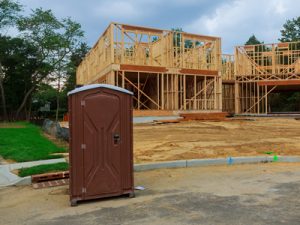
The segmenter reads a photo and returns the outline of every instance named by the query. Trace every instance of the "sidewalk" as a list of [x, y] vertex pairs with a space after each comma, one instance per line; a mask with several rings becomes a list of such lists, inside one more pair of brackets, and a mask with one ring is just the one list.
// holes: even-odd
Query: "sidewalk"
[[11, 172], [11, 171], [23, 168], [46, 164], [50, 164], [62, 162], [66, 162], [65, 158], [61, 158], [57, 159], [43, 160], [29, 162], [17, 163], [0, 165], [0, 188], [12, 185], [31, 184], [31, 177], [24, 177], [22, 178], [12, 173]]

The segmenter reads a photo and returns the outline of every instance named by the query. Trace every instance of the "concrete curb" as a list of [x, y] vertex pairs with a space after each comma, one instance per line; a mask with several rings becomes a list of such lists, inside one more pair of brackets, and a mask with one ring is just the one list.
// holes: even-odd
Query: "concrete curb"
[[32, 182], [31, 177], [31, 176], [26, 176], [28, 177], [24, 177], [19, 180], [12, 185], [18, 186], [27, 185], [31, 185]]
[[0, 189], [3, 188], [11, 186], [18, 186], [31, 185], [32, 181], [31, 183], [31, 176], [29, 176], [25, 177], [19, 178], [4, 185], [0, 185]]
[[7, 165], [10, 171], [13, 170], [24, 168], [40, 165], [51, 164], [63, 162], [66, 162], [65, 158], [58, 158], [56, 159], [42, 160], [27, 162], [18, 163], [8, 164]]
[[[152, 170], [158, 169], [173, 168], [181, 168], [196, 167], [203, 166], [222, 165], [245, 164], [268, 163], [274, 162], [274, 156], [257, 156], [255, 157], [235, 157], [223, 158], [201, 159], [181, 160], [173, 161], [157, 162], [153, 163], [135, 164], [134, 167], [134, 171], [137, 172]], [[5, 187], [14, 185], [18, 186], [23, 185], [31, 185], [31, 176], [22, 178], [16, 179], [5, 185], [0, 185], [0, 187]], [[278, 156], [277, 162], [300, 162], [300, 156]], [[58, 160], [43, 160], [44, 163], [37, 161], [37, 165], [56, 163]], [[21, 168], [23, 167], [15, 166], [14, 168]], [[6, 169], [8, 169], [8, 165], [6, 165]], [[63, 161], [60, 158], [59, 161]]]
[[[193, 167], [200, 166], [219, 165], [223, 165], [244, 164], [267, 163], [274, 162], [274, 157], [272, 156], [259, 156], [255, 157], [235, 157], [225, 158], [203, 159], [199, 159], [183, 160], [175, 161], [159, 162], [142, 164], [138, 164], [134, 165], [134, 171], [136, 172], [166, 168], [178, 168]], [[275, 162], [300, 162], [300, 157], [296, 156], [278, 156], [278, 160]]]
[[134, 167], [134, 171], [138, 172], [139, 171], [144, 171], [156, 169], [169, 168], [179, 168], [186, 167], [186, 160], [178, 160], [176, 161], [171, 161], [161, 162], [153, 163], [135, 164]]
[[57, 159], [43, 160], [28, 162], [10, 164], [0, 165], [0, 187], [5, 187], [14, 185], [18, 186], [23, 185], [27, 185], [31, 184], [31, 176], [24, 177], [20, 177], [10, 172], [13, 170], [30, 167], [40, 165], [50, 164], [62, 162], [66, 162], [67, 161], [63, 158], [59, 158]]

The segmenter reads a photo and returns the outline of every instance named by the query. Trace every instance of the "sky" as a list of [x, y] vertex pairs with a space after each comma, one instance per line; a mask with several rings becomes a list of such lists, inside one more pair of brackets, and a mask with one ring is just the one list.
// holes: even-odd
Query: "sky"
[[36, 8], [51, 9], [58, 18], [64, 18], [69, 17], [82, 25], [82, 28], [85, 32], [86, 40], [89, 45], [93, 46], [110, 22], [115, 22], [134, 25], [154, 27], [164, 29], [181, 28], [186, 32], [207, 35], [217, 36], [222, 38], [222, 47], [223, 53], [231, 54], [234, 50], [234, 46], [243, 45], [253, 33], [261, 42], [268, 43], [278, 42], [280, 35], [280, 31], [287, 19], [291, 19], [300, 16], [300, 0], [84, 0], [19, 0], [20, 3], [25, 6], [24, 14], [29, 14], [31, 10]]

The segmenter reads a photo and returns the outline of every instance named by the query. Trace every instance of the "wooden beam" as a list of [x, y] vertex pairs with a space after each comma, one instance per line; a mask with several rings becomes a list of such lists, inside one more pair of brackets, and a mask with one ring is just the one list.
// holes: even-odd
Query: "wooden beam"
[[203, 75], [218, 76], [218, 71], [216, 70], [207, 70], [191, 69], [187, 69], [183, 68], [185, 69], [180, 69], [179, 72], [183, 74], [199, 75]]
[[138, 111], [140, 108], [140, 74], [138, 71]]
[[202, 35], [193, 34], [182, 32], [184, 33], [182, 33], [185, 38], [188, 39], [194, 39], [199, 40], [197, 39], [202, 39], [210, 41], [215, 41], [221, 38], [217, 37]]
[[184, 110], [186, 110], [186, 75], [184, 75], [183, 80], [183, 91], [184, 103], [183, 101]]
[[160, 98], [160, 93], [159, 95], [160, 90], [159, 79], [159, 74], [157, 74], [157, 102], [159, 106]]
[[[194, 76], [194, 96], [196, 96], [197, 92], [196, 80], [196, 76]], [[196, 110], [196, 102], [197, 96], [194, 100], [193, 109]]]
[[166, 67], [150, 66], [137, 65], [121, 64], [120, 67], [121, 70], [132, 71], [148, 72], [152, 72], [163, 73], [167, 72], [167, 71]]
[[207, 110], [207, 79], [205, 75], [204, 80], [204, 109]]
[[161, 109], [164, 110], [164, 75], [162, 72], [161, 77]]
[[125, 88], [125, 71], [122, 71], [122, 88]]
[[222, 80], [222, 83], [225, 84], [230, 84], [234, 85], [235, 84], [235, 80]]
[[268, 112], [268, 106], [267, 108], [268, 104], [268, 99], [267, 90], [267, 86], [265, 86], [265, 96], [266, 94], [265, 101], [265, 114], [269, 113]]
[[149, 32], [153, 33], [162, 34], [163, 32], [163, 30], [161, 30], [153, 28], [143, 27], [128, 25], [122, 25], [122, 28], [127, 31], [134, 31]]
[[283, 86], [296, 85], [300, 85], [300, 80], [271, 80], [267, 81], [259, 81], [256, 83], [260, 86]]

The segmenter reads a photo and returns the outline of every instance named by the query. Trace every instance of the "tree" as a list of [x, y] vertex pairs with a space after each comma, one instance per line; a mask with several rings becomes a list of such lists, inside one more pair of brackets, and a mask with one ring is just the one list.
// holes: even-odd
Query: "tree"
[[[14, 25], [17, 20], [18, 20], [19, 16], [19, 12], [20, 12], [22, 8], [20, 4], [14, 1], [8, 0], [1, 0], [0, 3], [0, 31], [2, 32], [4, 28]], [[0, 89], [2, 108], [3, 120], [5, 121], [8, 119], [5, 94], [3, 83], [5, 78], [5, 76], [4, 70], [1, 59], [0, 62]]]
[[[43, 83], [42, 83], [37, 86], [36, 90], [33, 94], [32, 99], [32, 108], [35, 117], [44, 116], [48, 116], [53, 117], [52, 110], [56, 104], [57, 98], [57, 90], [51, 85]], [[43, 108], [43, 107], [48, 104], [50, 105], [50, 111], [42, 111], [41, 108]]]
[[[69, 18], [60, 20], [54, 16], [51, 10], [44, 10], [40, 8], [39, 9], [33, 10], [31, 15], [23, 18], [18, 21], [18, 27], [21, 32], [21, 35], [27, 42], [36, 47], [37, 51], [36, 59], [38, 63], [36, 68], [33, 73], [27, 75], [32, 84], [31, 88], [26, 92], [21, 103], [18, 108], [16, 114], [16, 118], [19, 118], [20, 113], [24, 108], [30, 97], [40, 83], [50, 77], [51, 74], [60, 70], [63, 63], [67, 62], [73, 51], [78, 48], [83, 37], [83, 32], [80, 25]], [[44, 65], [44, 67], [38, 66], [40, 65]]]
[[76, 88], [76, 70], [79, 65], [83, 59], [90, 49], [86, 43], [81, 43], [80, 47], [75, 50], [72, 54], [70, 58], [70, 60], [67, 66], [66, 80], [64, 88], [64, 92], [66, 93]]
[[252, 45], [263, 44], [263, 42], [261, 42], [257, 39], [255, 35], [253, 34], [248, 40], [245, 44], [246, 45]]
[[17, 19], [18, 20], [19, 18], [19, 13], [22, 9], [22, 6], [17, 2], [10, 0], [1, 0], [0, 3], [0, 29], [2, 29], [6, 27], [14, 25]]
[[[26, 41], [20, 38], [2, 37], [0, 35], [0, 60], [3, 66], [3, 71], [5, 75], [3, 82], [3, 86], [6, 94], [5, 98], [6, 98], [7, 103], [5, 107], [10, 112], [16, 111], [16, 107], [21, 103], [22, 97], [27, 90], [31, 88], [32, 83], [27, 77], [26, 75], [31, 73], [35, 70], [39, 63], [36, 60], [36, 48]], [[45, 67], [44, 65], [40, 65], [41, 67]]]
[[281, 37], [279, 40], [279, 41], [284, 42], [288, 42], [299, 41], [300, 39], [300, 16], [297, 18], [295, 18], [291, 20], [287, 20], [285, 24], [283, 25], [283, 29], [279, 32], [281, 32]]

